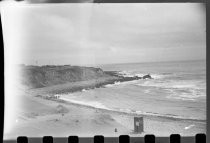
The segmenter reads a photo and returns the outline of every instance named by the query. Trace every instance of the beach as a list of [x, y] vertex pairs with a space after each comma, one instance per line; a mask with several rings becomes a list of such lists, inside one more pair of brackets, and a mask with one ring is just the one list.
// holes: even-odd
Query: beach
[[[153, 134], [156, 136], [168, 136], [171, 134], [179, 134], [183, 136], [193, 136], [198, 133], [206, 133], [206, 101], [205, 96], [192, 96], [186, 93], [187, 90], [191, 91], [193, 87], [198, 93], [201, 89], [187, 83], [187, 85], [182, 85], [189, 80], [181, 79], [182, 83], [175, 78], [166, 76], [169, 76], [164, 74], [158, 76], [151, 72], [151, 76], [155, 79], [140, 79], [126, 80], [119, 82], [117, 76], [104, 76], [103, 78], [91, 79], [84, 81], [71, 82], [38, 88], [20, 88], [16, 93], [20, 103], [15, 109], [16, 114], [15, 123], [11, 131], [4, 134], [4, 138], [7, 139], [15, 138], [22, 135], [32, 137], [37, 137], [49, 135], [57, 137], [61, 137], [73, 135], [77, 135], [81, 137], [85, 137], [97, 135], [103, 135], [108, 137], [126, 134], [132, 136], [143, 136], [147, 134]], [[134, 133], [134, 117], [143, 117], [144, 132], [140, 133]], [[122, 70], [120, 72], [116, 69], [112, 68], [121, 75], [132, 77], [131, 72], [129, 73]], [[185, 94], [185, 96], [179, 96], [180, 94], [170, 94], [169, 90], [180, 93], [180, 88]], [[167, 83], [167, 88], [163, 83], [163, 79], [166, 82], [174, 82], [175, 89]], [[147, 74], [143, 71], [141, 75]], [[142, 64], [140, 69], [143, 69]], [[188, 78], [185, 74], [185, 78]], [[198, 82], [192, 82], [195, 84]]]
[[[198, 133], [204, 133], [206, 126], [205, 122], [200, 121], [186, 120], [182, 120], [170, 118], [166, 118], [154, 116], [143, 116], [144, 122], [144, 132], [140, 134], [134, 133], [133, 128], [133, 119], [135, 115], [118, 112], [116, 112], [100, 109], [93, 108], [76, 104], [69, 102], [53, 101], [39, 98], [34, 96], [22, 95], [21, 97], [24, 104], [22, 104], [22, 109], [19, 109], [20, 113], [17, 118], [17, 124], [10, 133], [4, 135], [5, 139], [12, 139], [22, 135], [30, 137], [40, 137], [48, 135], [55, 137], [67, 137], [70, 135], [77, 135], [81, 137], [85, 137], [97, 135], [103, 135], [108, 137], [113, 136], [118, 136], [123, 134], [127, 134], [131, 136], [143, 136], [146, 134], [154, 134], [157, 136], [169, 136], [170, 134], [174, 134], [179, 133], [183, 136], [193, 136]], [[63, 112], [58, 109], [59, 105], [66, 109]], [[115, 127], [118, 130], [115, 133]]]
[[4, 133], [4, 140], [15, 139], [19, 136], [36, 137], [50, 136], [57, 137], [77, 136], [82, 137], [92, 137], [96, 135], [102, 135], [106, 137], [119, 137], [119, 135], [127, 135], [137, 137], [143, 137], [148, 134], [153, 134], [157, 137], [168, 137], [172, 134], [179, 134], [185, 137], [207, 132], [207, 104], [206, 37], [206, 8], [204, 3], [155, 3], [103, 3], [88, 3], [82, 3], [74, 4], [62, 1], [50, 0], [31, 0], [11, 1], [1, 4], [1, 11], [4, 46]]

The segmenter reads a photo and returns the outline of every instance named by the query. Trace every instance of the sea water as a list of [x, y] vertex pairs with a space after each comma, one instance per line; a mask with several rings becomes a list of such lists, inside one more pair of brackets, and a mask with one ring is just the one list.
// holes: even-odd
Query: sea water
[[153, 79], [145, 79], [136, 80], [125, 82], [116, 82], [115, 84], [107, 85], [103, 88], [98, 88], [89, 90], [85, 90], [82, 92], [77, 92], [70, 95], [66, 95], [65, 98], [74, 101], [79, 101], [79, 103], [90, 105], [93, 107], [100, 108], [97, 106], [101, 105], [101, 108], [123, 112], [129, 113], [144, 114], [148, 115], [168, 117], [201, 120], [206, 121], [206, 64], [205, 60], [199, 60], [197, 61], [190, 61], [168, 62], [135, 63], [134, 63], [102, 65], [98, 66], [105, 71], [116, 71], [120, 74], [124, 76], [139, 76], [141, 77], [146, 74], [150, 74]]
[[[206, 95], [206, 63], [203, 59], [198, 61], [191, 61], [169, 62], [160, 62], [146, 63], [124, 64], [108, 65], [102, 66], [103, 70], [111, 70], [118, 71], [126, 76], [140, 76], [140, 77], [149, 73], [155, 79], [153, 80], [149, 80], [143, 81], [141, 80], [135, 83], [136, 85], [147, 88], [146, 92], [149, 92], [151, 90], [156, 89], [168, 92], [170, 93], [167, 97], [169, 98], [173, 98], [185, 100], [192, 100], [205, 99]], [[203, 98], [198, 98], [200, 97], [205, 97]]]

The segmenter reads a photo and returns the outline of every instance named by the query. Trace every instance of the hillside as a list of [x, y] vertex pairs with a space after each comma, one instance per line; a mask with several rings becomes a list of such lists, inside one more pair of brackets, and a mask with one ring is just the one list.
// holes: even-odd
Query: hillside
[[100, 78], [109, 78], [113, 76], [106, 73], [99, 68], [88, 67], [72, 66], [68, 65], [64, 65], [62, 66], [21, 66], [21, 83], [31, 88], [37, 88], [46, 87], [54, 85], [69, 83], [72, 83], [80, 81], [96, 80]]

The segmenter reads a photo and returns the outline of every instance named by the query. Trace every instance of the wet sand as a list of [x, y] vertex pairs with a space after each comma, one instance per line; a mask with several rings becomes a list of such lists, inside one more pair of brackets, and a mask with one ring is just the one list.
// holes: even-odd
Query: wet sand
[[[160, 117], [150, 116], [144, 116], [144, 132], [140, 134], [134, 133], [133, 128], [133, 119], [135, 115], [122, 113], [120, 112], [115, 112], [102, 109], [98, 109], [69, 102], [55, 99], [53, 100], [49, 100], [38, 97], [36, 97], [35, 91], [29, 91], [22, 94], [18, 95], [20, 100], [22, 101], [21, 106], [17, 107], [16, 110], [17, 111], [16, 122], [14, 126], [10, 132], [4, 133], [4, 139], [13, 139], [17, 137], [22, 135], [30, 137], [41, 137], [45, 135], [50, 135], [56, 137], [67, 137], [70, 135], [77, 135], [83, 137], [98, 135], [102, 134], [105, 136], [118, 136], [123, 134], [127, 134], [131, 136], [143, 136], [146, 134], [154, 134], [157, 136], [168, 136], [171, 134], [179, 133], [183, 136], [193, 136], [198, 133], [206, 133], [206, 124], [205, 122], [189, 120], [180, 120]], [[118, 130], [115, 133], [115, 127]]]

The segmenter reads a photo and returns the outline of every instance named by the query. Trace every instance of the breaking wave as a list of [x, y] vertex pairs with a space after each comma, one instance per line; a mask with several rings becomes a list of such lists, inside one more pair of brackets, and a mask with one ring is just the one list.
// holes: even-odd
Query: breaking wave
[[72, 99], [66, 98], [61, 96], [60, 99], [63, 100], [76, 104], [82, 105], [90, 107], [93, 107], [98, 109], [102, 109], [111, 110], [105, 106], [101, 103], [94, 101], [88, 102], [80, 101]]
[[[200, 80], [187, 80], [185, 79], [186, 75], [183, 76], [183, 73], [176, 74], [174, 73], [159, 73], [161, 74], [154, 73], [150, 73], [150, 74], [153, 79], [146, 80], [142, 80], [125, 82], [117, 82], [113, 84], [107, 85], [104, 87], [112, 87], [124, 84], [127, 84], [149, 88], [149, 89], [145, 90], [146, 92], [144, 93], [149, 93], [150, 89], [155, 89], [159, 89], [167, 91], [168, 95], [165, 97], [167, 98], [185, 100], [190, 100], [192, 101], [200, 97], [204, 97], [206, 96], [205, 91], [206, 93], [206, 84]], [[132, 71], [120, 71], [117, 73], [121, 76], [128, 77], [136, 77], [134, 76], [142, 77], [149, 73], [140, 73]]]
[[[150, 73], [142, 73], [141, 73], [130, 71], [120, 71], [117, 73], [121, 76], [126, 77], [133, 77], [137, 76], [138, 77], [142, 77]], [[161, 74], [151, 73], [150, 74], [153, 79], [161, 79], [171, 75], [173, 73], [163, 73]]]
[[[143, 87], [159, 89], [166, 90], [168, 93], [167, 98], [176, 99], [185, 100], [189, 100], [193, 101], [197, 98], [201, 97], [205, 97], [205, 84], [200, 82], [198, 81], [192, 81], [194, 80], [188, 81], [183, 80], [185, 81], [165, 80], [167, 81], [147, 81], [140, 83], [138, 83], [135, 85]], [[203, 84], [203, 86], [201, 85]]]
[[114, 84], [108, 84], [103, 87], [113, 87], [121, 85], [125, 85], [136, 84], [138, 82], [135, 80], [131, 81], [127, 81], [119, 82], [114, 82]]
[[194, 120], [205, 121], [205, 120], [191, 117], [177, 116], [179, 115], [169, 114], [162, 114], [151, 112], [147, 112], [139, 111], [128, 109], [112, 109], [107, 107], [101, 103], [99, 102], [93, 101], [95, 102], [91, 101], [80, 101], [76, 100], [63, 97], [60, 98], [60, 99], [79, 105], [96, 109], [100, 109], [109, 111], [114, 112], [127, 114], [136, 115], [144, 115], [153, 116], [169, 118], [177, 119], [190, 120]]

